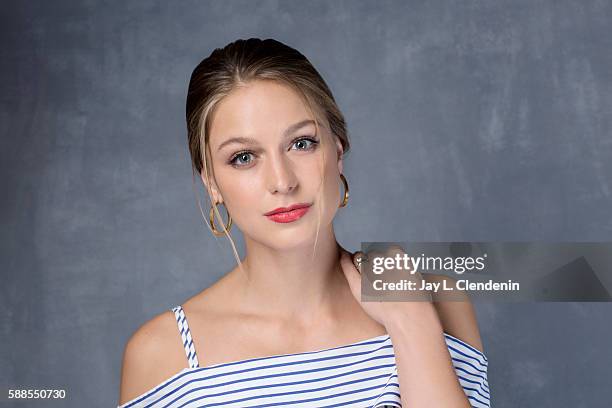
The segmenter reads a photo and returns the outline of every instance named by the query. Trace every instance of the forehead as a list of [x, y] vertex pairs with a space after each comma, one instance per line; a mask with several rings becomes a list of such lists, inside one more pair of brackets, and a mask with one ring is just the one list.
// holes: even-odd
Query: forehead
[[226, 139], [237, 136], [258, 138], [273, 137], [280, 135], [289, 126], [304, 119], [313, 119], [301, 95], [289, 86], [276, 81], [266, 80], [256, 80], [236, 88], [219, 102], [211, 118], [209, 142], [213, 148], [221, 143]]

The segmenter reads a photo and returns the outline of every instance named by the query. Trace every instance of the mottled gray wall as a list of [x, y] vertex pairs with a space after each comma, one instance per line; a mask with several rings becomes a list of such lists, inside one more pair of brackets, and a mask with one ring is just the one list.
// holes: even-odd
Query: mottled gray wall
[[[195, 65], [215, 48], [239, 37], [274, 37], [303, 51], [327, 79], [348, 119], [353, 145], [345, 171], [351, 188], [350, 202], [335, 221], [340, 242], [355, 251], [362, 241], [443, 240], [610, 241], [612, 237], [612, 35], [612, 6], [610, 1], [520, 1], [402, 2], [158, 1], [98, 3], [93, 1], [3, 2], [1, 29], [1, 240], [2, 351], [0, 385], [66, 388], [73, 406], [111, 406], [117, 402], [122, 348], [130, 334], [144, 321], [203, 289], [235, 265], [228, 241], [212, 239], [200, 216], [193, 192], [184, 121], [186, 83]], [[477, 304], [477, 310], [490, 367], [489, 377], [494, 407], [606, 407], [610, 405], [611, 337], [611, 304], [540, 304]]]

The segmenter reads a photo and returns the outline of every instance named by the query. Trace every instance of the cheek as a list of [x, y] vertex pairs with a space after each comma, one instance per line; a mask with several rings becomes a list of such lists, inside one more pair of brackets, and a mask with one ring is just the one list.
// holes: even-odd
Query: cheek
[[256, 178], [232, 175], [228, 180], [223, 187], [221, 187], [224, 194], [224, 198], [229, 204], [231, 208], [236, 212], [242, 211], [246, 208], [252, 208], [253, 204], [259, 201], [261, 197], [261, 187], [256, 182]]
[[328, 174], [326, 176], [326, 197], [328, 197], [329, 202], [325, 204], [330, 208], [331, 208], [335, 211], [339, 206], [341, 193], [340, 188], [340, 182], [336, 173]]
[[217, 172], [217, 184], [224, 200], [224, 204], [230, 213], [233, 219], [238, 222], [243, 217], [249, 215], [244, 212], [250, 207], [253, 212], [252, 204], [259, 200], [258, 193], [260, 189], [256, 184], [255, 178], [249, 176], [243, 172], [229, 171], [224, 169]]
[[[234, 227], [249, 235], [255, 234], [259, 224], [257, 220], [261, 219], [262, 224], [265, 219], [260, 213], [261, 208], [256, 205], [261, 201], [261, 189], [254, 186], [252, 182], [242, 180], [242, 178], [235, 177], [222, 188], [224, 192], [225, 205], [231, 216]], [[225, 218], [225, 213], [221, 213]]]
[[322, 205], [323, 212], [322, 216], [324, 216], [326, 220], [330, 221], [334, 216], [339, 207], [341, 193], [340, 188], [341, 180], [340, 182], [337, 164], [328, 162], [326, 166], [322, 188]]

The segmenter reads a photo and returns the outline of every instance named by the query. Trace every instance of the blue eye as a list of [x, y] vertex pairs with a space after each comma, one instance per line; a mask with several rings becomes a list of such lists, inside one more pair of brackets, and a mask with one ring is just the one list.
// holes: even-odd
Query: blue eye
[[295, 146], [297, 143], [310, 142], [310, 147], [296, 149], [299, 150], [310, 150], [310, 149], [315, 147], [318, 143], [318, 141], [310, 137], [303, 137], [294, 141], [293, 145]]
[[245, 163], [244, 160], [242, 164], [237, 164], [236, 161], [240, 161], [237, 159], [243, 159], [252, 155], [252, 153], [247, 151], [243, 151], [236, 154], [227, 162], [235, 167], [241, 167], [244, 165], [248, 164], [251, 160]]
[[[228, 161], [228, 164], [236, 168], [247, 167], [253, 160], [248, 158], [253, 156], [253, 152], [246, 150], [235, 153]], [[314, 150], [319, 143], [318, 140], [313, 137], [301, 137], [294, 140], [291, 146], [296, 146], [299, 142], [301, 146], [294, 150], [309, 151]]]

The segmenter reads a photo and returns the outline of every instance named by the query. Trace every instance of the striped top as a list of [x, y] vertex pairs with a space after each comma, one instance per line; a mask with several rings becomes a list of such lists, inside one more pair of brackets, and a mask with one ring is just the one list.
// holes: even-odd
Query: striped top
[[[386, 334], [347, 345], [314, 351], [291, 354], [283, 354], [200, 367], [184, 311], [180, 305], [173, 308], [189, 365], [182, 370], [150, 390], [117, 408], [166, 407], [189, 407], [257, 408], [264, 407], [321, 408], [326, 407], [369, 408], [401, 407], [397, 369], [390, 335]], [[470, 345], [444, 332], [446, 344], [459, 381], [473, 407], [490, 407], [487, 374], [488, 361], [485, 355]]]

